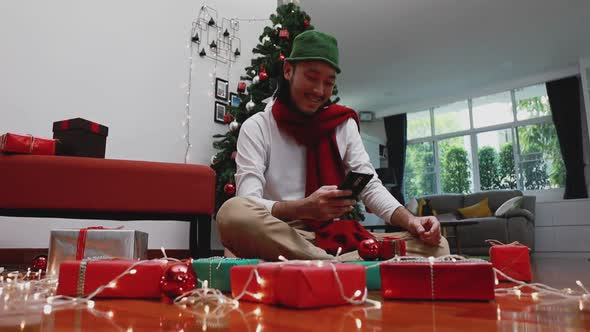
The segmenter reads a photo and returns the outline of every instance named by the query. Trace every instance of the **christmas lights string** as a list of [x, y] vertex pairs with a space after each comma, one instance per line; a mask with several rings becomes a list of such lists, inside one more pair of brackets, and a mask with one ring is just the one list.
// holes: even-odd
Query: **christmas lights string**
[[[189, 50], [187, 83], [182, 85], [186, 90], [185, 117], [181, 124], [184, 129], [184, 133], [183, 137], [185, 145], [184, 164], [189, 163], [190, 159], [190, 151], [192, 147], [190, 132], [191, 130], [191, 104], [192, 82], [193, 71], [195, 67], [194, 64], [194, 47], [193, 38], [197, 31], [200, 17], [205, 13], [205, 17], [210, 17], [208, 9], [215, 11], [210, 7], [204, 5], [200, 7], [198, 15], [192, 23], [192, 27], [188, 39], [187, 47]], [[217, 64], [219, 61], [219, 52], [215, 51], [214, 71], [209, 73], [212, 82], [213, 90], [208, 92], [208, 96], [211, 97], [215, 95], [215, 81], [217, 74]], [[232, 18], [231, 20], [251, 23], [258, 22], [269, 21], [269, 18]], [[232, 61], [228, 61], [227, 77], [228, 85], [230, 82], [232, 65]], [[221, 30], [217, 29], [216, 34], [216, 38], [222, 33]]]

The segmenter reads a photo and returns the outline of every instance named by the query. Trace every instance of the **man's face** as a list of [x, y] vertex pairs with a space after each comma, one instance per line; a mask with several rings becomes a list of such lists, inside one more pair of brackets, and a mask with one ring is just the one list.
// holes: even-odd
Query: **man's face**
[[336, 70], [328, 64], [322, 61], [302, 61], [296, 63], [296, 69], [290, 62], [285, 62], [284, 67], [284, 78], [290, 82], [290, 93], [291, 99], [299, 110], [307, 114], [312, 114], [328, 101], [332, 94], [336, 78]]

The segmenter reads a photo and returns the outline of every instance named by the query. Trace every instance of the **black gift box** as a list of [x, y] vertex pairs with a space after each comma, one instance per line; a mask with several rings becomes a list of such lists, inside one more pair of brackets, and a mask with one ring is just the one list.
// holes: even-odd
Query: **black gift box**
[[106, 139], [108, 135], [108, 127], [80, 118], [66, 120], [53, 122], [53, 138], [58, 140], [56, 147], [56, 155], [101, 158], [105, 158], [106, 143]]

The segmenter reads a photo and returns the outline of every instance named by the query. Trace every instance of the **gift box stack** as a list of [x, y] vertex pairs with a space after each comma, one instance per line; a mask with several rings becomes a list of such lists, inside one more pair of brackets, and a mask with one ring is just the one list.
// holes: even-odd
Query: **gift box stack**
[[243, 265], [231, 267], [231, 284], [232, 296], [241, 300], [269, 304], [274, 304], [294, 308], [315, 308], [348, 304], [352, 301], [360, 301], [366, 293], [366, 272], [364, 266], [353, 264], [316, 261], [312, 262], [264, 263], [257, 265]]
[[198, 259], [192, 261], [192, 267], [201, 280], [208, 280], [208, 287], [218, 289], [224, 292], [231, 292], [231, 285], [230, 270], [233, 266], [242, 265], [255, 265], [259, 263], [259, 259], [246, 259], [234, 258], [213, 257]]
[[11, 154], [56, 155], [86, 157], [104, 158], [106, 149], [106, 139], [108, 135], [108, 127], [80, 118], [72, 119], [54, 122], [53, 127], [53, 139], [42, 138], [29, 135], [22, 135], [11, 133], [0, 135], [0, 152]]

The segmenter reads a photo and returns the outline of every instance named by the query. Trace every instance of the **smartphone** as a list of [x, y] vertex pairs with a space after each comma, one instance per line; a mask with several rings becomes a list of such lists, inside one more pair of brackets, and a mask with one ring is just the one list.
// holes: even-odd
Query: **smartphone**
[[347, 198], [358, 199], [358, 196], [371, 179], [373, 178], [374, 174], [361, 173], [357, 172], [350, 171], [346, 176], [342, 183], [338, 188], [340, 190], [352, 190], [352, 196]]

